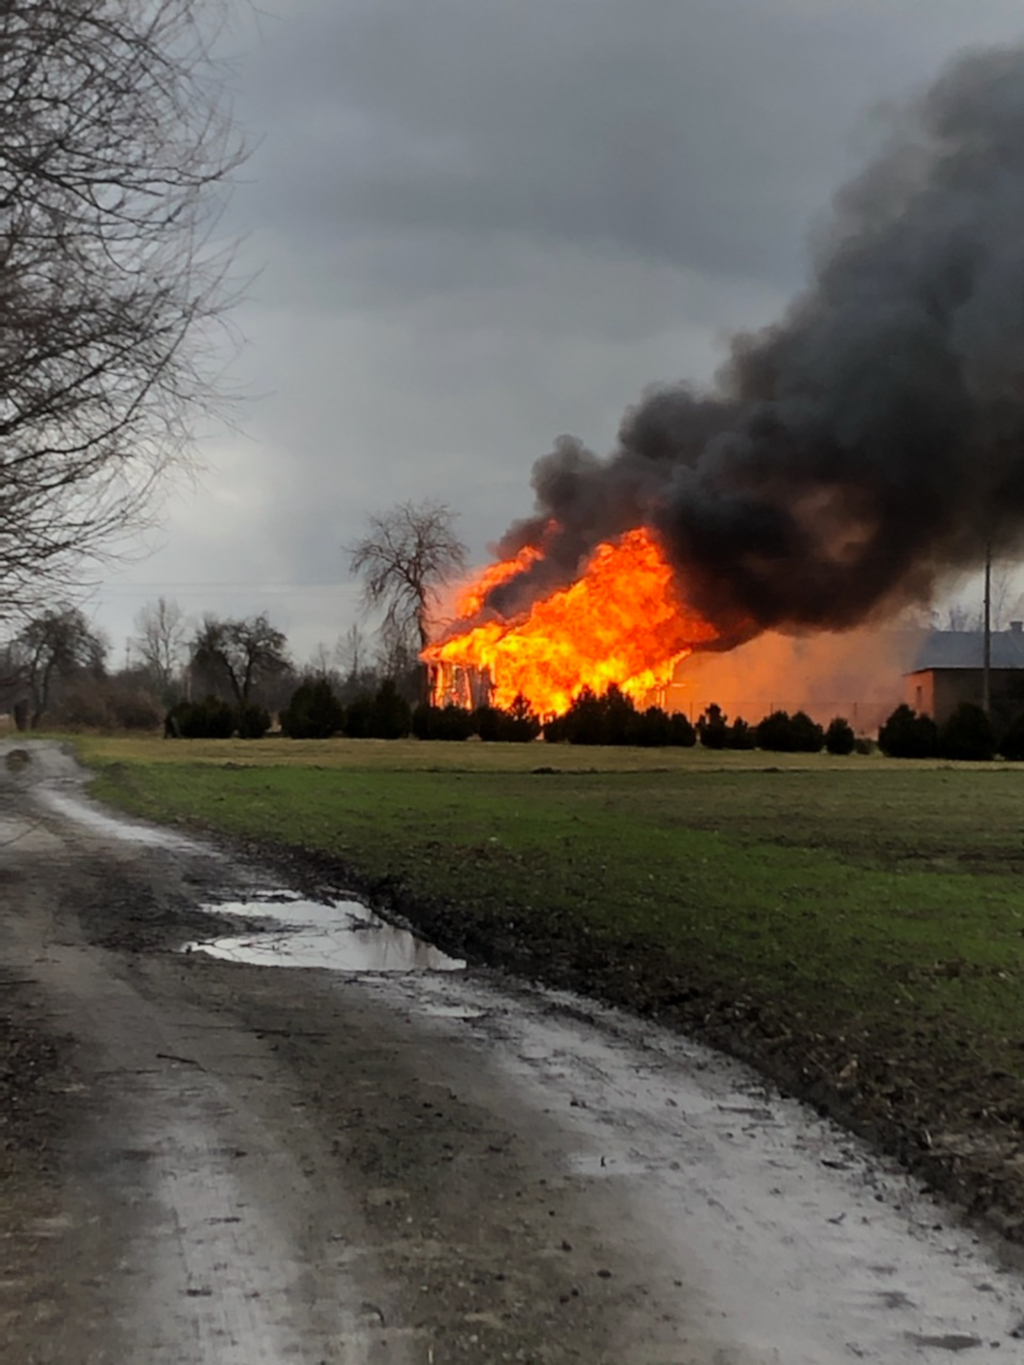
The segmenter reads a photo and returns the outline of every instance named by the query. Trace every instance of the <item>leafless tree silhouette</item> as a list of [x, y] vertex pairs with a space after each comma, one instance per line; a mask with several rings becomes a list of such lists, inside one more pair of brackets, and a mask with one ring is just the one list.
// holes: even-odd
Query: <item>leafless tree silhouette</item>
[[142, 662], [161, 691], [168, 689], [174, 680], [186, 655], [187, 635], [184, 613], [176, 602], [160, 596], [155, 603], [147, 603], [137, 614], [134, 621], [136, 632], [133, 643]]
[[384, 608], [381, 635], [385, 653], [390, 655], [428, 646], [430, 619], [438, 589], [465, 569], [466, 549], [454, 532], [455, 515], [446, 505], [429, 501], [420, 503], [404, 502], [387, 512], [370, 517], [368, 533], [349, 549], [350, 570], [363, 580], [364, 600], [368, 608]]
[[150, 509], [159, 477], [169, 463], [189, 454], [197, 415], [215, 405], [215, 340], [209, 326], [228, 308], [230, 251], [215, 240], [225, 192], [244, 155], [212, 51], [209, 23], [218, 0], [5, 0], [0, 15], [0, 616], [47, 598]]

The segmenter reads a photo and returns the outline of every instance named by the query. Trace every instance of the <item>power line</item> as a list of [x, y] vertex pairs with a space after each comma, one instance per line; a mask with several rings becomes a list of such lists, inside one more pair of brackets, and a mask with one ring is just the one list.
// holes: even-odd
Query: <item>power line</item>
[[99, 593], [106, 594], [124, 593], [130, 595], [146, 592], [226, 592], [246, 592], [255, 594], [278, 593], [338, 593], [356, 585], [347, 583], [331, 584], [263, 584], [241, 583], [178, 583], [162, 581], [130, 584], [104, 584], [94, 590]]

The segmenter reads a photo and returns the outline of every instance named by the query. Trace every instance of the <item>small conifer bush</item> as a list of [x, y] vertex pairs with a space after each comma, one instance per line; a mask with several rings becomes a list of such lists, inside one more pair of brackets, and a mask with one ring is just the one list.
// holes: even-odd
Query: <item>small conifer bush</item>
[[938, 745], [938, 729], [931, 717], [917, 714], [910, 706], [904, 703], [896, 708], [879, 730], [878, 742], [883, 753], [890, 757], [901, 758], [930, 758], [936, 756]]

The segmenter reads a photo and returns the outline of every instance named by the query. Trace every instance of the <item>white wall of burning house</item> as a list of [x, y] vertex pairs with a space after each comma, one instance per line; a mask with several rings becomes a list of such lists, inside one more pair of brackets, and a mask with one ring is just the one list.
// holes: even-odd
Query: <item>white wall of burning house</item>
[[447, 662], [428, 664], [428, 680], [430, 697], [435, 706], [455, 705], [471, 710], [490, 704], [492, 692], [492, 681], [488, 672], [472, 668], [467, 668]]

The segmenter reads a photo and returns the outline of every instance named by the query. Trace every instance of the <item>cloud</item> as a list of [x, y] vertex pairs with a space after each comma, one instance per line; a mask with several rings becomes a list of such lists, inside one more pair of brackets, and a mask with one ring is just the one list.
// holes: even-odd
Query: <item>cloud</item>
[[[457, 507], [474, 556], [529, 504], [528, 469], [562, 431], [573, 431], [599, 451], [612, 447], [622, 411], [650, 382], [710, 376], [730, 331], [770, 321], [805, 276], [808, 236], [838, 186], [881, 137], [874, 108], [912, 93], [964, 44], [1011, 39], [1024, 27], [1017, 0], [886, 0], [408, 0], [273, 0], [235, 34], [237, 105], [257, 147], [231, 207], [228, 224], [247, 235], [243, 267], [260, 271], [236, 320], [249, 341], [234, 371], [252, 398], [240, 416], [246, 435], [212, 442], [211, 504], [218, 512], [200, 533], [194, 504], [183, 496], [171, 506], [164, 549], [138, 572], [141, 581], [223, 581], [225, 558], [253, 577], [271, 566], [275, 583], [338, 583], [336, 607], [323, 595], [307, 610], [298, 593], [292, 615], [301, 649], [346, 628], [352, 608], [340, 544], [358, 536], [365, 513], [407, 497], [436, 496]], [[234, 502], [224, 496], [224, 480], [249, 486]]]
[[517, 235], [536, 243], [633, 256], [715, 274], [791, 277], [798, 246], [791, 229], [814, 205], [857, 94], [853, 54], [838, 62], [829, 28], [795, 15], [772, 15], [771, 6], [690, 4], [560, 3], [532, 0], [476, 6], [437, 0], [428, 7], [418, 3], [307, 7], [267, 54], [268, 137], [262, 154], [275, 173], [264, 178], [252, 199], [264, 222], [310, 241], [337, 244], [376, 234], [395, 241], [408, 271], [410, 237], [426, 246], [405, 282], [411, 287], [436, 280], [437, 243], [480, 243]]

